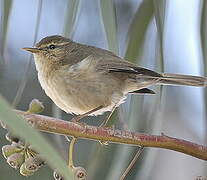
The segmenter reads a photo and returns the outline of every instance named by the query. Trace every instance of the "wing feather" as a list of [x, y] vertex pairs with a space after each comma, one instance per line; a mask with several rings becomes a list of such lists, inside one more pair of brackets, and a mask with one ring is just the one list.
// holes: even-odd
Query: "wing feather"
[[121, 73], [119, 72], [133, 74], [144, 76], [157, 77], [162, 77], [162, 75], [158, 73], [151, 70], [145, 68], [139, 67], [120, 58], [112, 57], [114, 58], [108, 57], [104, 57], [97, 65], [97, 67], [96, 67], [98, 71], [106, 71], [110, 73]]

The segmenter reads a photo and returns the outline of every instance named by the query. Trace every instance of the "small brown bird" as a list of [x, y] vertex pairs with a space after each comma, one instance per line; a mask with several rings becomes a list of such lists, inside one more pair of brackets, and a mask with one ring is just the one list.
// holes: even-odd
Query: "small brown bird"
[[128, 93], [153, 94], [155, 93], [146, 87], [159, 84], [164, 85], [179, 85], [198, 86], [205, 87], [207, 84], [207, 78], [205, 77], [175, 74], [159, 73], [140, 67], [128, 62], [109, 51], [91, 46], [80, 44], [61, 36], [56, 35], [44, 38], [32, 48], [22, 48], [25, 50], [32, 52], [34, 56], [36, 68], [38, 72], [38, 78], [41, 85], [47, 94], [54, 102], [58, 107], [68, 113], [79, 115], [75, 120], [78, 120], [83, 117], [89, 115], [98, 115], [108, 111], [112, 111], [122, 103], [123, 103]]

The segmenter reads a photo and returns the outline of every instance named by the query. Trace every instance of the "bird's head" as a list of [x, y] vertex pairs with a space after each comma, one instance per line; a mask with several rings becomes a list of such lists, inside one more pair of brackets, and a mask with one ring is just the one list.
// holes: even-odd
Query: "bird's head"
[[49, 36], [44, 38], [33, 47], [27, 48], [29, 47], [23, 48], [23, 49], [32, 53], [33, 53], [36, 65], [38, 70], [42, 67], [41, 66], [60, 65], [65, 61], [66, 57], [74, 48], [74, 43], [73, 41], [69, 39], [58, 35], [53, 35], [55, 36]]

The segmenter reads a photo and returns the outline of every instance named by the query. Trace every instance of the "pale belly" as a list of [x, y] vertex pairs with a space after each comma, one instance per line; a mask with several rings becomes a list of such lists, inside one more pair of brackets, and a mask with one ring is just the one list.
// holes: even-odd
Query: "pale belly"
[[106, 84], [101, 81], [92, 81], [89, 79], [81, 81], [72, 79], [68, 80], [68, 82], [64, 81], [61, 77], [52, 78], [47, 82], [39, 75], [39, 80], [42, 87], [46, 93], [53, 101], [59, 108], [68, 113], [77, 114], [83, 114], [87, 112], [100, 106], [104, 106], [103, 108], [89, 115], [98, 115], [102, 114], [107, 111], [111, 111], [115, 106], [119, 106], [126, 99], [126, 95], [125, 95], [120, 91], [113, 90], [113, 87], [106, 87]]

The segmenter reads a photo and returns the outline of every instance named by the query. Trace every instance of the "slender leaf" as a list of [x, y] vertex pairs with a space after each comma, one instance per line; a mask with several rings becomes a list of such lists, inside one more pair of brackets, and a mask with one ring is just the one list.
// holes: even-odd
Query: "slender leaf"
[[102, 21], [104, 26], [104, 29], [106, 34], [109, 50], [110, 50], [117, 54], [118, 54], [118, 47], [117, 30], [116, 12], [114, 4], [112, 0], [100, 0], [100, 4], [102, 17]]
[[[100, 4], [102, 19], [103, 24], [106, 35], [108, 46], [109, 50], [113, 51], [115, 54], [119, 54], [118, 46], [117, 29], [117, 25], [116, 10], [114, 4], [112, 0], [100, 0]], [[107, 124], [107, 126], [111, 126], [111, 125], [115, 124], [115, 123], [117, 119], [117, 112], [115, 111], [110, 119]]]
[[165, 20], [165, 12], [166, 4], [166, 0], [158, 0], [160, 1], [153, 0], [154, 10], [156, 22], [158, 31], [158, 32], [161, 36], [163, 33], [164, 24]]
[[39, 132], [29, 126], [21, 117], [16, 115], [10, 108], [6, 101], [0, 95], [0, 118], [9, 128], [13, 133], [23, 138], [28, 142], [33, 145], [36, 150], [41, 153], [41, 155], [45, 158], [52, 168], [57, 169], [57, 171], [69, 180], [72, 175], [64, 160], [62, 159], [54, 149], [44, 138]]
[[146, 31], [151, 20], [153, 15], [153, 7], [152, 0], [146, 0], [142, 2], [142, 3], [139, 7], [133, 20], [128, 33], [128, 43], [125, 55], [125, 59], [126, 59], [132, 62], [135, 62], [140, 55], [141, 51], [141, 47], [142, 47]]
[[73, 32], [75, 25], [78, 14], [79, 6], [79, 0], [72, 0], [68, 1], [66, 13], [64, 26], [63, 31], [62, 35], [63, 34], [66, 38], [67, 37], [71, 38], [73, 34]]
[[203, 55], [203, 59], [205, 74], [207, 74], [207, 2], [205, 1], [203, 1], [203, 8], [202, 12], [201, 25], [201, 33], [202, 47]]
[[[201, 21], [201, 37], [202, 49], [203, 57], [204, 71], [205, 77], [207, 74], [207, 1], [203, 1], [203, 5]], [[207, 122], [206, 120], [204, 121], [205, 125], [205, 141], [207, 144], [207, 130], [206, 132], [207, 126]], [[205, 106], [206, 108], [207, 106], [207, 91], [205, 88], [205, 95], [204, 93], [205, 99]], [[205, 107], [205, 112], [206, 118], [207, 116], [207, 111]]]
[[2, 43], [3, 47], [1, 49], [1, 55], [3, 55], [3, 52], [6, 45], [7, 32], [8, 26], [9, 17], [12, 5], [12, 0], [4, 0], [3, 3], [3, 9], [4, 7], [3, 12], [3, 31], [2, 35], [3, 35]]
[[[161, 72], [164, 72], [164, 63], [163, 46], [163, 33], [164, 29], [165, 15], [166, 4], [166, 0], [161, 0], [159, 1], [153, 0], [155, 18], [157, 30], [156, 50], [156, 58], [158, 61], [158, 67]], [[161, 103], [162, 96], [163, 86], [160, 86], [160, 95], [157, 104], [161, 104], [160, 101]]]
[[163, 47], [163, 32], [164, 28], [165, 14], [166, 1], [165, 0], [161, 0], [159, 1], [153, 0], [153, 1], [155, 16], [157, 31], [157, 38], [158, 36], [157, 43], [157, 56], [159, 60], [160, 70], [161, 71], [163, 72], [164, 70]]

